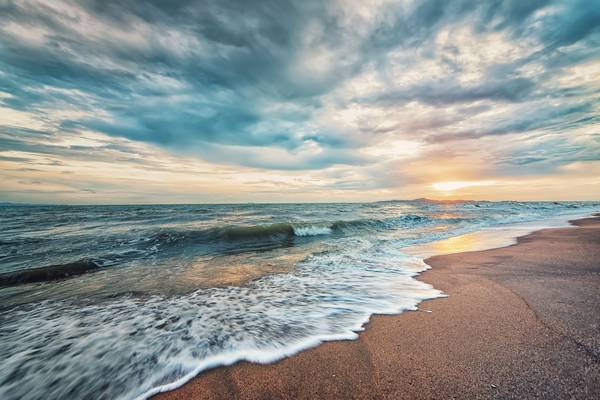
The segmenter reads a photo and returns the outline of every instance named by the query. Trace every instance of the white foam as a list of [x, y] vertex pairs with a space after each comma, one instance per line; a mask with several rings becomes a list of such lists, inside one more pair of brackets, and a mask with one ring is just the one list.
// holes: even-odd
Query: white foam
[[328, 226], [310, 225], [304, 226], [293, 226], [294, 234], [297, 236], [311, 236], [328, 235], [332, 233], [332, 228]]
[[311, 256], [299, 264], [292, 273], [267, 276], [242, 287], [210, 288], [179, 296], [142, 298], [128, 297], [87, 305], [64, 302], [47, 302], [28, 309], [3, 314], [0, 326], [0, 363], [0, 381], [9, 382], [0, 387], [0, 399], [95, 398], [99, 392], [116, 399], [144, 398], [181, 385], [203, 370], [244, 360], [263, 363], [272, 362], [327, 341], [354, 339], [372, 314], [390, 314], [415, 309], [421, 300], [442, 296], [441, 292], [412, 277], [427, 267], [421, 260], [407, 256], [389, 246], [378, 247], [368, 240], [353, 238], [338, 242], [339, 248]]

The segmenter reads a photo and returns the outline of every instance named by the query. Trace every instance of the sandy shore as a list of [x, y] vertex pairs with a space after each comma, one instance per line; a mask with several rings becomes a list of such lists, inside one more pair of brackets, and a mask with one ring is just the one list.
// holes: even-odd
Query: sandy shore
[[393, 316], [375, 316], [357, 341], [330, 342], [270, 365], [243, 363], [208, 371], [177, 390], [155, 396], [160, 399], [247, 399], [382, 398], [395, 399], [536, 398], [552, 399], [567, 398], [600, 399], [600, 218], [589, 218], [573, 222], [578, 227], [542, 230], [520, 238], [516, 245], [492, 250], [436, 256], [426, 260], [433, 268], [418, 278], [446, 292], [450, 297], [421, 303], [420, 311]]

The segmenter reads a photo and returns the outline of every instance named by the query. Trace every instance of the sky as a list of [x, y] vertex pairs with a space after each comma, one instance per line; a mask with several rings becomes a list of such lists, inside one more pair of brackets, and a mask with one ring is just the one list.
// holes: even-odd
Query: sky
[[0, 0], [0, 201], [44, 203], [190, 203], [368, 201], [425, 197], [439, 199], [600, 200], [600, 0], [545, 1], [541, 0], [478, 1], [248, 0], [191, 1], [129, 0]]

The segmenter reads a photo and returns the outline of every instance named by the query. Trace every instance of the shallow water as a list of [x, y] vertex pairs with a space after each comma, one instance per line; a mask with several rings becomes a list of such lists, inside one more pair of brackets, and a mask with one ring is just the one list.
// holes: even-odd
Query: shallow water
[[402, 201], [358, 204], [202, 205], [162, 206], [0, 207], [0, 274], [89, 259], [101, 266], [99, 271], [64, 280], [0, 288], [0, 399], [137, 398], [177, 385], [204, 369], [245, 359], [266, 363], [327, 340], [352, 339], [373, 313], [394, 313], [415, 309], [421, 300], [444, 295], [413, 277], [427, 267], [419, 257], [404, 248], [519, 222], [542, 220], [557, 216], [580, 215], [597, 210], [600, 204], [575, 202], [555, 203]]

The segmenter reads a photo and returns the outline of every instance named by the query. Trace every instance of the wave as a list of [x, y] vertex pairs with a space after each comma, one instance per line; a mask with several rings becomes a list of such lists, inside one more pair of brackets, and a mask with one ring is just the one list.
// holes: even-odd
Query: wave
[[294, 237], [294, 229], [292, 225], [285, 223], [276, 223], [278, 224], [239, 226], [230, 226], [210, 228], [201, 230], [186, 230], [174, 229], [162, 230], [153, 236], [151, 243], [155, 244], [173, 246], [187, 244], [212, 244], [232, 242], [247, 242], [274, 241]]
[[406, 225], [414, 225], [432, 221], [430, 217], [415, 215], [403, 215], [403, 216], [385, 219], [366, 219], [317, 222], [289, 222], [259, 225], [234, 225], [197, 230], [163, 230], [154, 236], [153, 241], [162, 244], [180, 244], [185, 242], [202, 243], [229, 242], [251, 241], [292, 239], [294, 237], [310, 237], [336, 234], [341, 235], [360, 232], [391, 229]]
[[[153, 257], [162, 252], [161, 258], [172, 256], [173, 252], [190, 251], [202, 255], [218, 255], [268, 251], [284, 247], [289, 247], [332, 236], [338, 238], [371, 234], [386, 230], [419, 225], [444, 219], [410, 214], [387, 218], [305, 222], [300, 221], [253, 225], [232, 225], [199, 229], [165, 228], [137, 233], [113, 239], [117, 243], [107, 251], [85, 255], [97, 267], [106, 267], [125, 263], [131, 260], [146, 257]], [[29, 278], [0, 275], [0, 286], [6, 286], [9, 282], [27, 282]], [[64, 273], [41, 278], [36, 276], [36, 281], [50, 281], [81, 273]], [[85, 260], [64, 262], [47, 268], [54, 270], [64, 264], [66, 268], [80, 264]], [[28, 277], [37, 271], [45, 271], [45, 268], [24, 268]], [[31, 242], [48, 239], [26, 238], [22, 239]], [[118, 247], [124, 243], [130, 245], [122, 250]], [[11, 240], [2, 240], [0, 246], [6, 245]], [[89, 267], [85, 272], [96, 268]]]
[[[385, 246], [372, 248], [372, 242], [348, 237], [343, 250], [315, 254], [300, 262], [291, 273], [269, 275], [240, 286], [214, 287], [174, 296], [121, 296], [96, 303], [82, 302], [76, 299], [27, 305], [17, 311], [1, 315], [0, 334], [0, 357], [3, 367], [0, 371], [0, 399], [86, 398], [101, 397], [119, 399], [145, 399], [156, 393], [179, 386], [203, 370], [244, 360], [263, 363], [275, 361], [326, 341], [356, 339], [372, 314], [394, 314], [415, 309], [422, 300], [444, 296], [428, 284], [413, 279], [415, 275], [428, 268], [422, 261]], [[65, 366], [58, 371], [54, 365]]]

